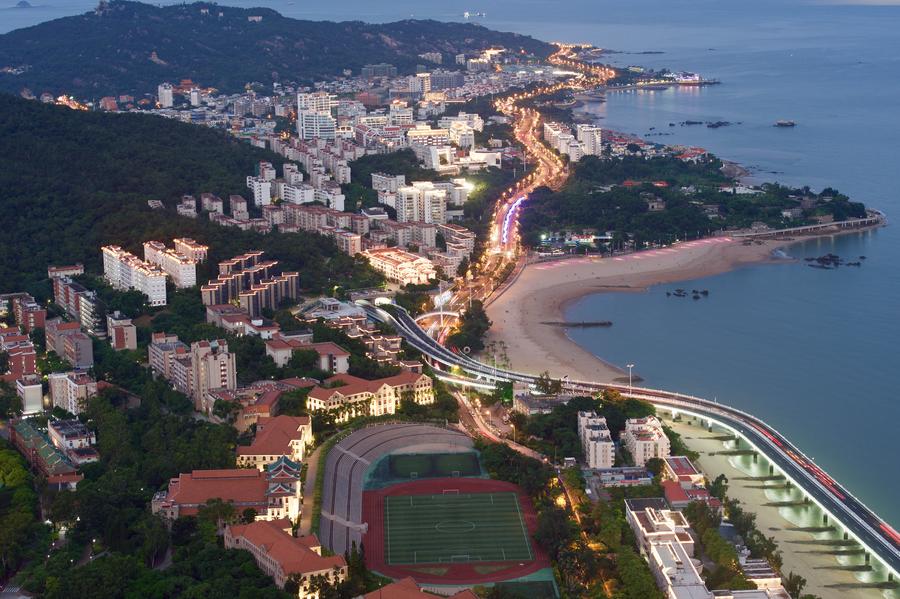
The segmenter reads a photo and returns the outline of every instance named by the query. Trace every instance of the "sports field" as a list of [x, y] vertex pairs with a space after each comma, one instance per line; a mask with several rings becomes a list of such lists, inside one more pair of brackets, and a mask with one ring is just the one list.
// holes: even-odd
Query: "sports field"
[[387, 496], [384, 506], [385, 544], [386, 561], [388, 565], [473, 562], [526, 561], [534, 559], [516, 492], [462, 493], [446, 489], [442, 494]]
[[477, 454], [469, 452], [461, 453], [423, 454], [396, 454], [389, 457], [390, 475], [395, 478], [407, 479], [460, 476], [478, 476], [481, 472]]

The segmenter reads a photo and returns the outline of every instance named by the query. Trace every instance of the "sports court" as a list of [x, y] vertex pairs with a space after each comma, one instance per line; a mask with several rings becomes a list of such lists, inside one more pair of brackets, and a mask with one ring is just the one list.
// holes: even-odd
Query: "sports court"
[[529, 561], [534, 558], [517, 492], [466, 493], [449, 487], [439, 494], [421, 495], [393, 495], [385, 497], [384, 507], [385, 543], [385, 557], [388, 565], [393, 565], [482, 562]]

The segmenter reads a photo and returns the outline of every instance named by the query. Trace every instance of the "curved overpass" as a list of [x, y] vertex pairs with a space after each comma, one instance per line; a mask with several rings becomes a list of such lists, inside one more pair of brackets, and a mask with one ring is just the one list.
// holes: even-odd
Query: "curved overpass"
[[[830, 519], [840, 524], [845, 531], [885, 566], [889, 576], [896, 580], [900, 573], [900, 535], [866, 506], [807, 457], [783, 435], [763, 421], [745, 412], [719, 403], [688, 395], [653, 389], [613, 384], [603, 384], [586, 381], [565, 381], [566, 388], [574, 392], [594, 392], [606, 389], [615, 389], [626, 395], [648, 401], [662, 409], [689, 414], [714, 422], [731, 430], [742, 437], [757, 451], [765, 456], [797, 487], [803, 490], [823, 511]], [[391, 312], [362, 303], [371, 318], [393, 325], [408, 343], [439, 364], [460, 370], [477, 384], [495, 381], [512, 381], [534, 384], [536, 376], [492, 367], [447, 349], [428, 336], [403, 309], [393, 306]]]

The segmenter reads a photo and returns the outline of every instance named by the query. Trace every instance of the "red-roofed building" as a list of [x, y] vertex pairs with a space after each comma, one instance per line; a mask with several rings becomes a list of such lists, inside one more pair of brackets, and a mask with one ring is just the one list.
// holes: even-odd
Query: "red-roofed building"
[[346, 350], [333, 342], [309, 343], [305, 340], [288, 337], [281, 335], [276, 336], [266, 342], [266, 354], [273, 358], [276, 364], [280, 367], [286, 366], [295, 351], [314, 350], [319, 356], [319, 369], [334, 374], [342, 374], [348, 372], [350, 353]]
[[410, 371], [403, 371], [395, 376], [370, 381], [349, 375], [339, 375], [326, 380], [324, 385], [313, 388], [307, 398], [307, 408], [311, 411], [323, 411], [335, 413], [338, 420], [342, 421], [358, 415], [377, 416], [396, 413], [402, 399], [408, 397], [418, 404], [432, 404], [434, 399], [432, 380], [426, 375]]
[[[437, 596], [421, 590], [413, 578], [409, 577], [397, 581], [364, 595], [362, 599], [432, 599]], [[449, 597], [449, 599], [478, 599], [478, 597], [473, 591], [466, 589], [455, 594]]]
[[664, 469], [662, 474], [664, 479], [678, 482], [683, 488], [689, 488], [695, 486], [702, 486], [705, 482], [705, 477], [686, 456], [669, 456], [664, 458]]
[[253, 382], [249, 385], [232, 390], [222, 389], [212, 390], [207, 393], [210, 401], [210, 405], [214, 405], [217, 399], [234, 402], [241, 404], [241, 408], [237, 415], [233, 424], [239, 433], [244, 432], [261, 418], [272, 417], [277, 415], [279, 411], [279, 402], [283, 393], [297, 389], [314, 387], [319, 383], [315, 380], [295, 377], [278, 381], [265, 380]]
[[256, 434], [251, 446], [238, 446], [237, 451], [237, 465], [241, 467], [253, 467], [261, 470], [267, 465], [284, 456], [296, 462], [302, 461], [305, 455], [306, 446], [312, 442], [313, 438], [311, 418], [307, 416], [297, 416], [279, 415], [281, 416], [259, 418], [256, 424]]
[[666, 501], [672, 509], [680, 510], [686, 508], [691, 502], [698, 501], [705, 503], [715, 511], [721, 513], [722, 509], [722, 503], [718, 498], [711, 496], [708, 490], [702, 487], [683, 488], [678, 482], [670, 480], [664, 480], [662, 484]]
[[256, 520], [273, 520], [285, 518], [295, 521], [299, 515], [301, 498], [300, 465], [282, 456], [262, 471], [253, 469], [196, 470], [189, 473], [183, 473], [169, 481], [168, 489], [155, 494], [151, 503], [152, 512], [172, 521], [181, 516], [195, 515], [208, 500], [218, 498], [233, 505], [239, 514], [250, 507], [257, 512]]
[[293, 578], [299, 583], [298, 598], [303, 599], [318, 599], [319, 593], [311, 587], [314, 577], [322, 577], [333, 585], [339, 583], [347, 579], [347, 565], [343, 556], [322, 556], [321, 545], [316, 535], [294, 537], [290, 534], [291, 524], [286, 521], [258, 521], [247, 525], [231, 525], [226, 528], [224, 536], [224, 544], [226, 548], [247, 550], [252, 554], [260, 569], [273, 579], [276, 585], [283, 589], [286, 583]]

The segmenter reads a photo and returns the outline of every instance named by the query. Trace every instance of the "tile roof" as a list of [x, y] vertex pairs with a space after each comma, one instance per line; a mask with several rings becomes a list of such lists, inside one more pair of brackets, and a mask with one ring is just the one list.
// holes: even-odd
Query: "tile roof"
[[280, 415], [275, 417], [261, 417], [257, 422], [257, 430], [255, 438], [250, 446], [241, 446], [237, 448], [237, 455], [292, 455], [291, 442], [303, 438], [300, 428], [311, 427], [310, 417], [306, 416], [296, 416]]
[[229, 526], [230, 533], [235, 539], [242, 537], [255, 546], [260, 548], [279, 565], [285, 575], [314, 573], [320, 571], [346, 567], [346, 562], [343, 556], [321, 556], [311, 548], [319, 545], [318, 539], [313, 535], [297, 538], [290, 536], [278, 522], [258, 521], [250, 524]]

